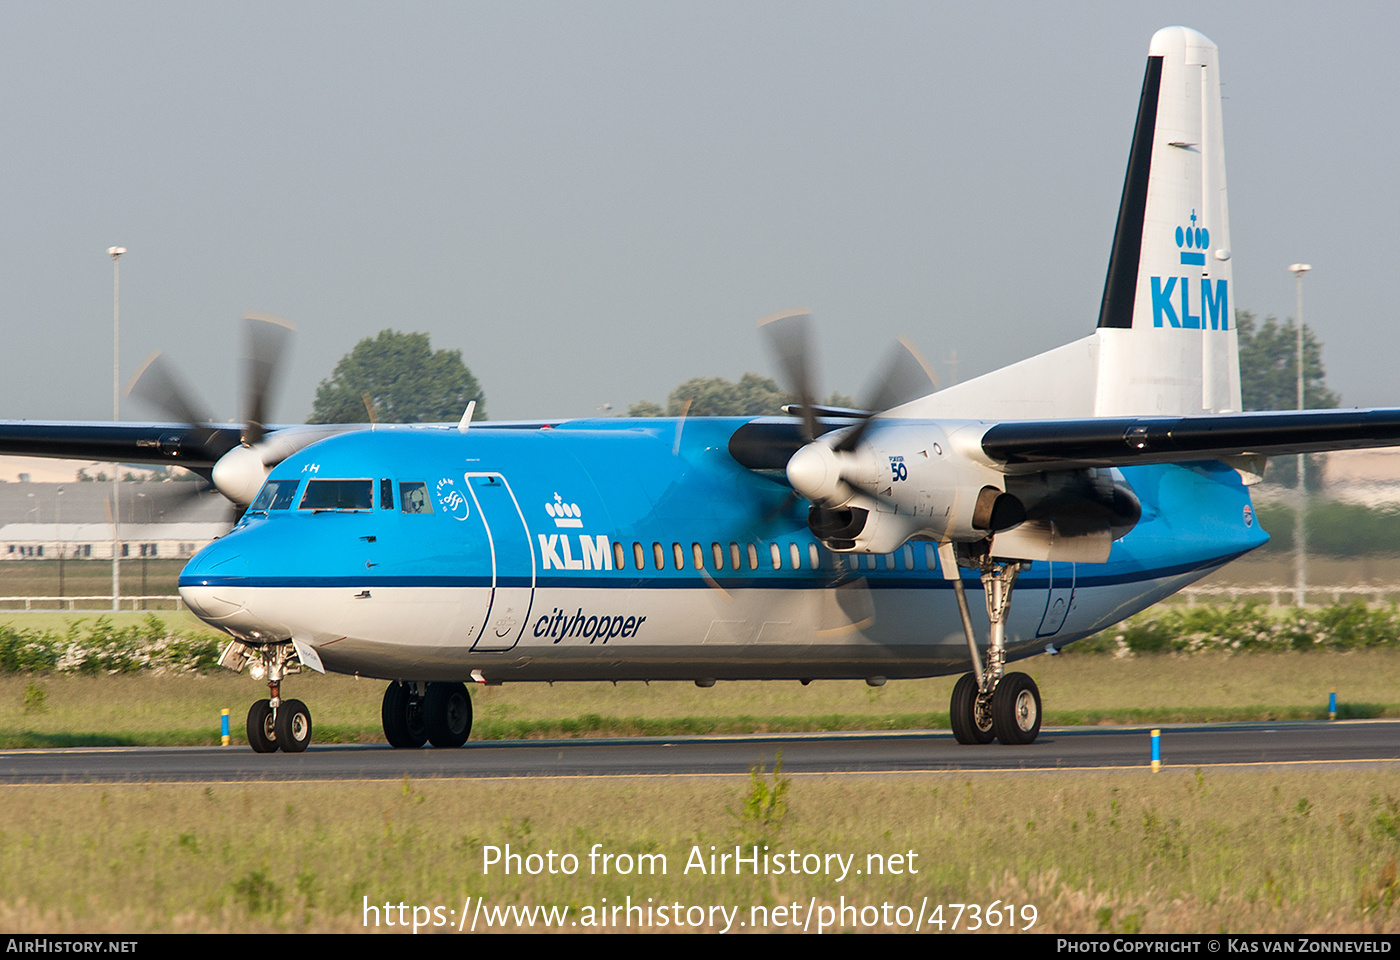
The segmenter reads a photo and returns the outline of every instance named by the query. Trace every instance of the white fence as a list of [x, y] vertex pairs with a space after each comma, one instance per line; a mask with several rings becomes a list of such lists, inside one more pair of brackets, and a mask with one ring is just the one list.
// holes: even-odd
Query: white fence
[[[1184, 588], [1176, 595], [1191, 605], [1201, 601], [1225, 599], [1231, 602], [1254, 597], [1267, 597], [1271, 606], [1296, 606], [1295, 587], [1282, 585], [1225, 585], [1219, 586], [1192, 586]], [[1305, 588], [1303, 605], [1317, 605], [1324, 602], [1340, 603], [1344, 600], [1363, 599], [1370, 604], [1380, 604], [1400, 600], [1400, 584], [1388, 585], [1332, 586], [1309, 585]]]
[[[112, 595], [48, 597], [37, 596], [15, 597], [0, 597], [0, 612], [9, 611], [47, 612], [80, 610], [98, 612], [112, 609]], [[176, 610], [185, 609], [183, 599], [178, 595], [149, 595], [145, 596], [121, 596], [119, 603], [122, 610]]]

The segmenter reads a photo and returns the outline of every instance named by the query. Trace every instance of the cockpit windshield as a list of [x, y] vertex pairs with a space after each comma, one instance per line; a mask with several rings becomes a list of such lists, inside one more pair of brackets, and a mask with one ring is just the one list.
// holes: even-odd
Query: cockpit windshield
[[296, 480], [270, 480], [264, 486], [252, 504], [249, 508], [250, 512], [256, 511], [281, 510], [290, 506], [300, 481]]
[[372, 481], [368, 479], [344, 480], [327, 480], [313, 479], [308, 482], [306, 491], [301, 500], [299, 510], [372, 510]]

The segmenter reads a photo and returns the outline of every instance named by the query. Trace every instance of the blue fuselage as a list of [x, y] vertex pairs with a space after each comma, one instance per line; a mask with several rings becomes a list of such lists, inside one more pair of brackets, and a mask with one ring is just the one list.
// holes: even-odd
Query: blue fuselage
[[[933, 543], [911, 542], [889, 555], [833, 554], [806, 527], [806, 502], [794, 503], [786, 484], [736, 464], [726, 446], [742, 419], [571, 421], [553, 429], [389, 430], [348, 434], [317, 443], [277, 465], [268, 481], [282, 492], [261, 498], [232, 532], [194, 556], [181, 575], [180, 590], [196, 614], [233, 635], [256, 643], [292, 638], [314, 647], [329, 670], [405, 680], [683, 679], [909, 677], [961, 672], [969, 657], [950, 583], [941, 573]], [[1141, 519], [1101, 564], [1034, 562], [1017, 582], [1007, 633], [1009, 658], [1022, 657], [1096, 633], [1266, 542], [1237, 472], [1218, 463], [1129, 467], [1121, 471], [1143, 505]], [[970, 593], [981, 596], [975, 571], [963, 571]]]

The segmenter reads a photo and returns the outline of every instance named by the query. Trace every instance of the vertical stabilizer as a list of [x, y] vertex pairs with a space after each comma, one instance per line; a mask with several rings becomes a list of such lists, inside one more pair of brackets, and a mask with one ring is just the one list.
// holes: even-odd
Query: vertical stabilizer
[[1205, 36], [1181, 26], [1159, 30], [1152, 38], [1097, 328], [1091, 336], [890, 410], [887, 415], [916, 418], [1043, 419], [1101, 416], [1177, 416], [1238, 411], [1241, 405], [1232, 281], [1217, 49]]
[[1230, 250], [1217, 49], [1209, 39], [1183, 26], [1160, 30], [1152, 40], [1099, 319], [1099, 360], [1094, 412], [1098, 415], [1186, 415], [1240, 410], [1236, 336], [1233, 328]]

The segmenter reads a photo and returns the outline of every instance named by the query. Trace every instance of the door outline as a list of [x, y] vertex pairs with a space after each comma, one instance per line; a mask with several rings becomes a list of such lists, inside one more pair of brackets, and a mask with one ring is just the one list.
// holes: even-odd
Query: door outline
[[1072, 605], [1077, 571], [1075, 563], [1062, 561], [1058, 562], [1050, 561], [1046, 604], [1044, 613], [1036, 634], [1037, 638], [1054, 636], [1061, 630]]
[[[463, 476], [468, 490], [486, 532], [492, 560], [492, 579], [490, 595], [481, 627], [471, 649], [480, 652], [505, 652], [516, 646], [528, 622], [537, 583], [537, 565], [529, 528], [509, 481], [499, 471], [467, 472]], [[512, 519], [519, 521], [525, 550], [530, 559], [530, 582], [528, 587], [500, 587], [497, 534], [504, 545], [511, 534]], [[484, 503], [478, 495], [478, 481], [483, 479], [499, 482], [509, 497], [510, 508], [502, 510], [505, 501], [488, 500]], [[524, 611], [520, 614], [518, 628], [508, 620], [498, 621], [493, 629], [492, 619], [498, 608], [498, 601], [508, 602], [513, 600], [524, 605]], [[507, 605], [502, 616], [513, 614], [513, 610]], [[496, 530], [492, 528], [493, 519], [497, 524]]]

